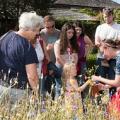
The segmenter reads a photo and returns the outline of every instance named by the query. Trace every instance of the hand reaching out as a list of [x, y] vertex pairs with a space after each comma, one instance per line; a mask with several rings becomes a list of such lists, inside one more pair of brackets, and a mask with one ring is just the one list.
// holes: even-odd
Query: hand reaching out
[[102, 77], [94, 75], [92, 77], [92, 81], [96, 82], [101, 80], [99, 79]]
[[48, 51], [54, 48], [54, 44], [50, 43], [47, 45], [47, 49]]

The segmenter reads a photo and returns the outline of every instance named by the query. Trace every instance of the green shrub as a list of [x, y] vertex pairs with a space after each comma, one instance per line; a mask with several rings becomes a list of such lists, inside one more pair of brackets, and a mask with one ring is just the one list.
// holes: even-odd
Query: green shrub
[[90, 68], [94, 67], [96, 63], [96, 53], [90, 53], [87, 58], [87, 67]]

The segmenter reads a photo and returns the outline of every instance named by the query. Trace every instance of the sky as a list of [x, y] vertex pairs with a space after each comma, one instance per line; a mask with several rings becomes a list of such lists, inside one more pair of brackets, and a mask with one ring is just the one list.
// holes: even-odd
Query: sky
[[120, 0], [112, 0], [114, 1], [120, 4]]

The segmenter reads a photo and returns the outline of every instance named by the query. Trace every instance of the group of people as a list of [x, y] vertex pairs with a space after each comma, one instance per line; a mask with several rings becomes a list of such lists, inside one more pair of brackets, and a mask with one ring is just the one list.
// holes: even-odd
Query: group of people
[[105, 23], [102, 24], [97, 27], [95, 35], [95, 45], [97, 45], [99, 49], [99, 52], [97, 56], [97, 61], [98, 67], [96, 73], [96, 75], [93, 75], [92, 78], [93, 81], [98, 81], [99, 84], [98, 85], [101, 90], [108, 89], [109, 89], [110, 103], [111, 104], [112, 104], [111, 108], [112, 108], [118, 112], [120, 111], [120, 103], [119, 101], [120, 97], [119, 97], [120, 77], [119, 73], [120, 69], [119, 67], [120, 65], [119, 59], [120, 43], [120, 25], [118, 24], [114, 21], [115, 17], [113, 9], [109, 8], [104, 8], [103, 11], [103, 16]]
[[[45, 16], [44, 19], [40, 16], [39, 16], [34, 12], [24, 12], [26, 13], [22, 13], [19, 19], [19, 30], [17, 31], [10, 31], [1, 37], [0, 46], [0, 65], [1, 75], [7, 74], [8, 80], [9, 81], [5, 81], [10, 85], [15, 83], [15, 78], [18, 78], [17, 82], [19, 82], [14, 86], [12, 86], [13, 90], [15, 88], [19, 90], [24, 90], [28, 84], [33, 91], [37, 91], [39, 85], [41, 88], [41, 94], [44, 94], [45, 90], [45, 84], [46, 84], [44, 79], [48, 74], [54, 77], [55, 87], [55, 97], [61, 96], [60, 95], [60, 91], [62, 84], [62, 80], [61, 80], [63, 68], [66, 63], [71, 61], [75, 63], [77, 71], [77, 75], [81, 74], [83, 69], [86, 69], [86, 58], [88, 50], [88, 48], [91, 48], [93, 44], [92, 43], [90, 39], [87, 35], [85, 35], [82, 25], [80, 22], [70, 23], [71, 22], [66, 23], [62, 26], [61, 30], [56, 29], [55, 26], [55, 19], [50, 15]], [[52, 62], [55, 68], [56, 67], [60, 73], [59, 77], [55, 77], [54, 74], [54, 70], [46, 70], [46, 71], [42, 68], [44, 68], [43, 64], [50, 64], [48, 63]], [[4, 89], [4, 87], [1, 91], [1, 93]], [[43, 62], [48, 61], [45, 63]]]
[[[60, 30], [55, 28], [55, 19], [50, 15], [45, 16], [44, 19], [40, 16], [33, 12], [25, 12], [20, 15], [19, 21], [19, 31], [10, 31], [1, 37], [0, 42], [0, 64], [1, 76], [6, 74], [7, 78], [7, 82], [12, 88], [10, 89], [17, 89], [16, 94], [19, 95], [19, 91], [24, 90], [29, 85], [34, 92], [38, 92], [38, 86], [40, 86], [41, 95], [46, 93], [45, 84], [45, 78], [48, 74], [54, 78], [55, 88], [55, 98], [58, 98], [60, 95], [61, 87], [65, 86], [65, 97], [67, 101], [74, 99], [81, 99], [80, 96], [81, 92], [89, 85], [89, 81], [88, 81], [80, 87], [79, 87], [77, 82], [75, 78], [76, 76], [81, 74], [85, 74], [87, 69], [86, 62], [86, 58], [90, 50], [93, 46], [93, 44], [89, 37], [85, 34], [84, 29], [79, 20], [73, 23], [69, 22], [65, 23]], [[120, 87], [120, 71], [119, 64], [120, 62], [119, 57], [120, 57], [119, 53], [120, 29], [120, 25], [114, 22], [114, 17], [113, 10], [109, 8], [105, 8], [103, 11], [103, 16], [105, 23], [98, 26], [96, 30], [95, 37], [95, 45], [99, 48], [99, 52], [97, 60], [98, 68], [96, 71], [97, 76], [93, 75], [92, 78], [93, 81], [99, 81], [103, 83], [108, 84], [110, 88], [112, 87]], [[45, 64], [51, 63], [58, 71], [60, 75], [55, 76], [54, 69], [50, 69], [44, 72], [43, 65], [45, 61], [47, 61]], [[4, 87], [1, 81], [0, 84], [0, 95], [3, 91]], [[114, 88], [110, 89], [110, 95], [115, 93], [115, 89]], [[98, 85], [99, 87], [107, 86], [100, 83]], [[15, 81], [14, 81], [17, 76], [17, 85]], [[109, 79], [116, 79], [114, 80], [107, 80]], [[73, 97], [70, 100], [69, 97]], [[116, 72], [115, 69], [115, 65], [116, 67]]]

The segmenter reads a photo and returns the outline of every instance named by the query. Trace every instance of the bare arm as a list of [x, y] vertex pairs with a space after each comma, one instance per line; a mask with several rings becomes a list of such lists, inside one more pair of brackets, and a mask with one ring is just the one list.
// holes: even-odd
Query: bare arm
[[120, 75], [116, 75], [115, 78], [115, 80], [111, 80], [101, 77], [93, 75], [92, 78], [93, 81], [99, 81], [103, 83], [107, 84], [111, 86], [118, 87], [120, 86]]
[[86, 35], [85, 34], [84, 39], [86, 44], [89, 45], [90, 48], [93, 47], [93, 44], [91, 39]]
[[71, 84], [75, 91], [82, 92], [89, 84], [89, 82], [84, 83], [82, 86], [78, 87], [78, 84], [76, 80], [71, 80], [71, 82], [70, 80]]
[[62, 66], [66, 63], [65, 62], [62, 58], [60, 54], [60, 48], [59, 43], [55, 43], [54, 46], [54, 51], [56, 59], [57, 63], [58, 61]]
[[51, 50], [54, 49], [54, 43], [48, 43], [46, 47], [47, 52], [50, 53]]
[[87, 82], [85, 82], [82, 86], [78, 87], [78, 91], [83, 91], [89, 84], [88, 80]]
[[120, 31], [119, 31], [117, 40], [120, 41]]
[[78, 54], [76, 53], [72, 53], [72, 60], [77, 66], [78, 60]]
[[32, 63], [34, 64], [30, 64], [26, 65], [26, 71], [29, 83], [31, 87], [34, 91], [36, 91], [39, 84], [38, 85], [39, 81], [39, 80], [37, 72], [37, 68], [36, 63]]
[[85, 44], [85, 56], [89, 55], [88, 54], [91, 50], [93, 48], [93, 44], [90, 38], [86, 35], [84, 36]]
[[100, 46], [101, 42], [99, 41], [101, 41], [98, 35], [96, 38], [95, 36], [95, 44], [98, 48]]
[[95, 84], [98, 86], [99, 90], [103, 90], [111, 88], [112, 86], [105, 84], [101, 83], [97, 83], [99, 84]]
[[[47, 43], [47, 41], [45, 36], [44, 33], [42, 31], [40, 32], [40, 36], [43, 39], [44, 42], [43, 43], [45, 45], [46, 48], [43, 49], [47, 49], [45, 50], [47, 52], [48, 56], [45, 57], [49, 59], [51, 50], [54, 48], [54, 44], [53, 43]], [[49, 57], [48, 57], [49, 56]]]
[[46, 44], [44, 40], [43, 41], [43, 47], [45, 56], [48, 61], [49, 62], [50, 62], [50, 58], [46, 48]]

